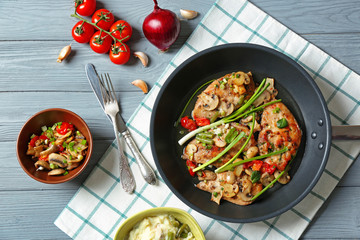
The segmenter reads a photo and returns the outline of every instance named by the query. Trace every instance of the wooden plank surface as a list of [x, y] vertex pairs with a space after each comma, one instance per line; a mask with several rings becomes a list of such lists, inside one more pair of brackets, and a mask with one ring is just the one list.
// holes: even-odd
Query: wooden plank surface
[[[69, 16], [73, 10], [72, 1], [57, 1], [51, 2], [43, 0], [36, 1], [26, 0], [21, 1], [3, 0], [0, 5], [0, 104], [0, 160], [2, 164], [0, 171], [0, 239], [70, 239], [52, 223], [91, 171], [113, 139], [112, 128], [93, 95], [84, 73], [84, 65], [89, 62], [94, 63], [101, 72], [110, 72], [119, 93], [123, 117], [127, 120], [144, 97], [142, 92], [129, 83], [135, 79], [143, 79], [152, 87], [170, 61], [212, 5], [213, 0], [180, 1], [159, 0], [159, 6], [177, 12], [180, 8], [198, 10], [201, 16], [191, 21], [181, 21], [181, 35], [169, 52], [162, 54], [144, 38], [141, 28], [144, 17], [153, 10], [152, 0], [134, 0], [130, 1], [112, 0], [98, 1], [98, 8], [104, 7], [113, 10], [115, 16], [129, 21], [134, 29], [134, 34], [129, 45], [133, 51], [144, 51], [150, 56], [149, 68], [144, 68], [138, 60], [133, 57], [126, 66], [118, 66], [111, 64], [107, 56], [93, 53], [88, 46], [72, 41], [70, 30], [77, 21]], [[96, 144], [90, 164], [83, 174], [69, 183], [58, 185], [48, 185], [36, 182], [26, 175], [19, 166], [16, 158], [15, 147], [17, 135], [22, 125], [32, 114], [49, 107], [62, 107], [74, 111], [85, 119], [92, 131]], [[358, 73], [360, 73], [360, 4], [358, 0], [302, 0], [253, 0], [254, 4]], [[304, 239], [355, 239], [360, 237], [360, 175], [358, 171], [360, 163], [356, 160], [330, 197], [322, 207], [302, 237]], [[73, 51], [69, 60], [61, 64], [55, 61], [61, 48], [69, 43], [73, 44]]]

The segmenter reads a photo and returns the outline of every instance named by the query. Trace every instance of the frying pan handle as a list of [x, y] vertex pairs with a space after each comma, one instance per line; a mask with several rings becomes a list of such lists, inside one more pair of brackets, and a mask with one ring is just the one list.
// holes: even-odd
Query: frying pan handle
[[360, 125], [341, 125], [337, 126], [332, 126], [332, 139], [335, 140], [360, 140]]

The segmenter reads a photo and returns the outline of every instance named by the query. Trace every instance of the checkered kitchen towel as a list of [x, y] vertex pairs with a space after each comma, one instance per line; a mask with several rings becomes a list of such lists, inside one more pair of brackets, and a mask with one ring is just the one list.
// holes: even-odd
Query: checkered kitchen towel
[[[245, 224], [228, 223], [211, 219], [187, 207], [171, 192], [161, 178], [159, 186], [152, 186], [145, 183], [140, 174], [129, 149], [125, 149], [127, 156], [132, 160], [130, 164], [136, 178], [137, 185], [135, 194], [130, 195], [124, 192], [119, 181], [119, 173], [116, 158], [116, 151], [114, 143], [110, 146], [88, 178], [58, 217], [54, 223], [72, 238], [77, 239], [112, 239], [118, 228], [126, 218], [142, 210], [155, 207], [166, 206], [181, 208], [191, 213], [199, 223], [203, 230], [207, 239], [211, 240], [234, 239], [295, 239], [299, 238], [318, 210], [325, 201], [359, 153], [358, 143], [348, 143], [334, 142], [332, 146], [329, 160], [326, 169], [318, 183], [307, 197], [292, 209], [279, 216], [260, 222]], [[321, 90], [327, 102], [334, 125], [347, 124], [360, 124], [359, 91], [360, 77], [337, 61], [281, 24], [246, 0], [217, 0], [181, 49], [167, 67], [160, 78], [129, 120], [128, 125], [135, 140], [145, 156], [155, 169], [149, 142], [149, 126], [150, 118], [153, 104], [160, 89], [173, 70], [185, 60], [197, 52], [216, 45], [237, 42], [245, 42], [263, 45], [277, 50], [292, 58], [304, 68], [312, 77]]]

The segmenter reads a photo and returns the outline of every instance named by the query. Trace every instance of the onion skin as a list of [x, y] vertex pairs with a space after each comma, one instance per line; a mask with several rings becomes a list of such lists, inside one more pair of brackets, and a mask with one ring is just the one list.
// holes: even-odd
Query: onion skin
[[180, 22], [176, 14], [169, 10], [165, 9], [161, 9], [158, 5], [156, 0], [154, 0], [155, 5], [153, 12], [146, 17], [143, 23], [143, 31], [146, 38], [154, 45], [162, 51], [167, 51], [170, 46], [176, 41], [179, 35], [180, 31]]

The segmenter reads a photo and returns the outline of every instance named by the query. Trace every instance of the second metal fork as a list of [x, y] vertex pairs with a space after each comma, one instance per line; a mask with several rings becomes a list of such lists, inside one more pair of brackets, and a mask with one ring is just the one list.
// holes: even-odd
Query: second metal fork
[[105, 113], [111, 117], [114, 129], [119, 151], [120, 157], [120, 165], [119, 163], [120, 171], [120, 180], [125, 191], [129, 193], [133, 192], [135, 188], [135, 180], [130, 168], [118, 135], [118, 128], [116, 122], [116, 116], [119, 111], [119, 107], [116, 96], [110, 77], [108, 73], [100, 75], [102, 76], [99, 79], [99, 83], [103, 100]]

